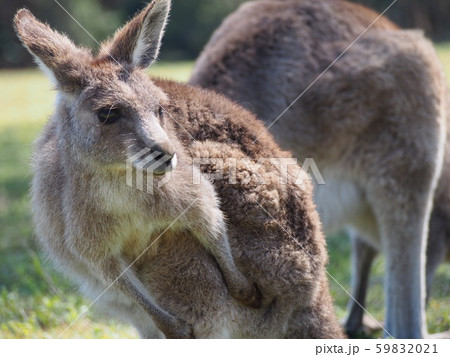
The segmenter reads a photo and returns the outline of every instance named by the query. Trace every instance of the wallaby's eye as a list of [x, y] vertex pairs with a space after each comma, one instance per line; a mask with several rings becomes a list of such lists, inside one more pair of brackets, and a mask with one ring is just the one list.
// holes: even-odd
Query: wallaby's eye
[[165, 120], [164, 119], [164, 110], [162, 106], [160, 106], [158, 110], [158, 115], [161, 121]]
[[97, 112], [97, 115], [100, 122], [104, 124], [111, 124], [117, 121], [120, 117], [120, 110], [116, 108], [103, 108]]

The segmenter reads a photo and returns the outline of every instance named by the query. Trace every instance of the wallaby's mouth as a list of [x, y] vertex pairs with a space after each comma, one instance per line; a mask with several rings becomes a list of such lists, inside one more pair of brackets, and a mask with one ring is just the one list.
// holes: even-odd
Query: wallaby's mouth
[[154, 169], [155, 170], [148, 172], [151, 173], [155, 176], [162, 176], [171, 171], [174, 170], [177, 164], [177, 155], [175, 154], [169, 159], [166, 158], [170, 156], [169, 155], [165, 155], [160, 158], [160, 159], [156, 161], [154, 165], [156, 165], [159, 163], [161, 164]]
[[174, 170], [177, 165], [177, 157], [176, 152], [172, 155], [155, 151], [148, 149], [144, 149], [132, 156], [127, 160], [127, 167], [131, 168], [143, 174], [151, 175], [156, 176], [162, 176], [171, 171]]

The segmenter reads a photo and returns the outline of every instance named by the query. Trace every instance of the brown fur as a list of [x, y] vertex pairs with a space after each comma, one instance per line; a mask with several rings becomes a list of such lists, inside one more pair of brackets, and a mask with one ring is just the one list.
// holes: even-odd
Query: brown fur
[[[311, 184], [298, 166], [292, 165], [284, 183], [280, 182], [283, 173], [277, 165], [268, 161], [257, 167], [256, 163], [261, 157], [274, 158], [289, 156], [278, 148], [269, 134], [264, 134], [256, 145], [251, 143], [263, 126], [253, 115], [218, 94], [167, 81], [152, 80], [141, 70], [156, 57], [170, 2], [166, 0], [155, 0], [104, 46], [99, 56], [93, 57], [86, 51], [82, 58], [72, 59], [72, 52], [61, 52], [58, 46], [66, 44], [66, 49], [73, 47], [68, 40], [40, 23], [26, 10], [19, 11], [15, 20], [17, 33], [44, 69], [55, 77], [59, 90], [56, 110], [36, 144], [33, 162], [32, 209], [38, 238], [45, 251], [62, 271], [77, 281], [86, 295], [96, 298], [112, 283], [97, 305], [135, 325], [143, 337], [184, 337], [284, 337], [337, 338], [344, 337], [334, 314], [325, 273], [326, 256], [325, 243], [313, 202]], [[145, 147], [164, 153], [172, 158], [169, 164], [145, 175], [157, 185], [172, 171], [170, 181], [149, 194], [126, 185], [125, 161]], [[236, 170], [226, 161], [223, 170], [225, 178], [211, 183], [204, 175], [217, 172], [221, 168], [215, 165], [201, 165], [203, 177], [199, 185], [192, 178], [200, 170], [192, 165], [195, 158], [219, 158], [236, 160]], [[120, 118], [115, 122], [100, 123], [96, 113], [103, 108], [120, 110]], [[59, 71], [61, 58], [73, 65], [67, 74], [65, 66]], [[262, 185], [250, 178], [259, 174], [266, 182]], [[232, 184], [226, 179], [236, 171], [236, 183]], [[43, 29], [38, 39], [33, 34], [35, 29]], [[297, 175], [305, 181], [302, 185], [296, 183]], [[41, 47], [55, 50], [42, 52]], [[248, 278], [258, 286], [258, 292]]]
[[[403, 31], [383, 17], [361, 38], [272, 126], [273, 121], [359, 36], [379, 15], [371, 10], [342, 0], [292, 0], [288, 1], [255, 1], [246, 3], [226, 19], [212, 37], [197, 62], [190, 83], [223, 93], [254, 112], [269, 125], [270, 130], [285, 148], [293, 150], [300, 160], [309, 157], [314, 158], [327, 184], [316, 188], [315, 198], [326, 230], [330, 232], [346, 226], [352, 227], [355, 243], [353, 294], [363, 300], [369, 264], [365, 264], [362, 257], [374, 256], [373, 250], [382, 250], [386, 255], [386, 330], [395, 337], [422, 337], [426, 334], [425, 317], [425, 253], [426, 239], [434, 192], [441, 169], [446, 129], [446, 87], [441, 67], [431, 43], [418, 31]], [[432, 218], [428, 271], [434, 270], [444, 254], [436, 251], [447, 245], [447, 177], [443, 179]], [[353, 302], [347, 328], [353, 330], [361, 326], [362, 310]], [[357, 309], [359, 316], [351, 316]]]

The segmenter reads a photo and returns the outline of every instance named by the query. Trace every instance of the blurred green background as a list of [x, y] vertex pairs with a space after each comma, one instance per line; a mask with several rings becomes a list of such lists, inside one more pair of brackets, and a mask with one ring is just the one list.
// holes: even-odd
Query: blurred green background
[[[161, 58], [163, 60], [194, 60], [212, 32], [221, 22], [224, 17], [238, 7], [245, 0], [173, 0], [173, 9], [169, 26], [166, 33]], [[19, 67], [31, 65], [31, 59], [22, 49], [13, 32], [11, 25], [12, 18], [16, 10], [25, 6], [41, 19], [51, 23], [54, 28], [69, 34], [77, 43], [91, 47], [96, 47], [95, 41], [87, 35], [81, 27], [69, 17], [54, 0], [0, 0], [0, 67]], [[99, 43], [108, 36], [133, 14], [145, 5], [144, 0], [57, 0], [60, 4], [78, 20], [92, 35]], [[450, 0], [399, 0], [389, 11], [386, 15], [403, 27], [424, 29], [429, 37], [436, 41], [450, 41], [450, 28], [449, 24], [450, 10]], [[355, 0], [381, 12], [389, 6], [393, 0]]]
[[[69, 34], [77, 43], [95, 47], [95, 42], [52, 0], [14, 1], [0, 0], [0, 33], [0, 78], [0, 338], [55, 338], [69, 326], [90, 303], [77, 294], [76, 288], [54, 271], [51, 265], [42, 256], [34, 243], [29, 208], [30, 159], [31, 145], [51, 112], [55, 94], [45, 77], [35, 69], [10, 69], [14, 67], [26, 67], [32, 64], [30, 55], [20, 46], [11, 29], [10, 23], [16, 9], [25, 6], [55, 27]], [[241, 0], [175, 0], [170, 23], [163, 45], [161, 61], [150, 70], [150, 74], [187, 81], [195, 58], [213, 31], [227, 14], [237, 8]], [[448, 20], [450, 16], [450, 0], [417, 1], [413, 0], [399, 0], [387, 15], [402, 26], [423, 28], [435, 40], [439, 55], [450, 79], [450, 42]], [[99, 42], [109, 35], [138, 9], [144, 5], [143, 0], [58, 0]], [[442, 265], [438, 271], [427, 312], [428, 325], [431, 332], [450, 330], [450, 265]], [[66, 338], [102, 338], [137, 337], [135, 329], [97, 315], [94, 308], [65, 333]], [[350, 249], [348, 240], [340, 235], [329, 239], [330, 262], [328, 270], [345, 289], [349, 290], [350, 274]], [[368, 311], [381, 321], [384, 314], [383, 281], [384, 261], [378, 257], [372, 271], [368, 300]], [[330, 284], [337, 312], [340, 318], [344, 317], [348, 296], [340, 286], [331, 280]], [[381, 12], [393, 1], [389, 0], [361, 0]]]

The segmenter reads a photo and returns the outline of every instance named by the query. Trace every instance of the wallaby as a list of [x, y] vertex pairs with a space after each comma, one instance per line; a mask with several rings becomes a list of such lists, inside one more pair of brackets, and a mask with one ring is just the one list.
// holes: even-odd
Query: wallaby
[[[32, 211], [38, 239], [47, 254], [63, 272], [77, 281], [86, 295], [101, 300], [98, 305], [133, 324], [142, 337], [200, 338], [205, 337], [344, 337], [334, 314], [325, 273], [326, 253], [324, 239], [312, 200], [312, 186], [298, 166], [292, 165], [286, 175], [286, 185], [277, 182], [283, 170], [274, 163], [256, 165], [261, 157], [282, 158], [289, 154], [281, 151], [269, 135], [264, 135], [256, 145], [252, 143], [263, 127], [253, 115], [218, 95], [172, 82], [151, 79], [143, 71], [156, 60], [170, 8], [170, 0], [153, 0], [109, 41], [103, 44], [98, 55], [77, 47], [66, 37], [40, 22], [28, 10], [22, 9], [15, 16], [15, 27], [21, 41], [55, 83], [58, 93], [55, 112], [36, 143], [33, 160]], [[147, 180], [146, 189], [153, 188], [151, 193], [131, 187], [127, 173], [129, 161]], [[194, 165], [195, 158], [223, 158], [226, 165], [222, 169], [214, 165]], [[219, 173], [234, 177], [236, 183], [218, 179], [212, 184], [205, 175]], [[263, 177], [266, 183], [260, 186], [248, 178], [257, 175]], [[236, 165], [226, 166], [229, 157], [236, 161]], [[304, 181], [302, 185], [296, 183], [297, 176]]]
[[[426, 241], [435, 190], [442, 167], [446, 134], [446, 85], [441, 67], [432, 44], [418, 31], [401, 30], [389, 20], [362, 6], [341, 0], [301, 0], [280, 1], [249, 1], [228, 17], [212, 36], [196, 63], [190, 83], [222, 93], [251, 110], [266, 123], [267, 127], [284, 148], [292, 150], [299, 160], [313, 157], [325, 181], [326, 185], [316, 185], [314, 196], [326, 234], [350, 226], [353, 243], [353, 296], [363, 304], [371, 260], [376, 251], [382, 251], [386, 258], [385, 290], [387, 334], [397, 338], [421, 338], [427, 334], [425, 315], [425, 259]], [[448, 175], [441, 182], [431, 224], [432, 240], [440, 240], [429, 251], [430, 276], [445, 253], [440, 247], [448, 245], [449, 213]], [[351, 333], [362, 326], [362, 308], [352, 300], [346, 327]]]

